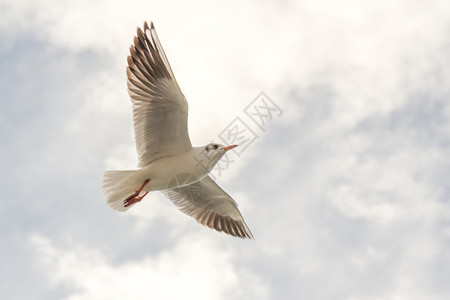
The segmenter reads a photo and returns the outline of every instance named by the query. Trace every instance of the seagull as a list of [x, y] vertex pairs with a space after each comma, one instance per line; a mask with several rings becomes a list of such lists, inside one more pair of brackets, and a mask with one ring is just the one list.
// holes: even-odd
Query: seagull
[[192, 147], [188, 132], [188, 103], [176, 80], [152, 22], [149, 26], [146, 21], [142, 29], [137, 27], [137, 34], [130, 48], [130, 54], [127, 58], [128, 65], [126, 70], [128, 91], [132, 103], [134, 132], [138, 158], [138, 170], [112, 170], [104, 172], [102, 186], [107, 203], [115, 210], [123, 212], [140, 202], [151, 191], [160, 191], [168, 198], [184, 213], [192, 217], [201, 224], [236, 237], [254, 239], [235, 202], [225, 191], [218, 186], [208, 174], [225, 153], [238, 145], [225, 146], [218, 143], [212, 143], [199, 147]]

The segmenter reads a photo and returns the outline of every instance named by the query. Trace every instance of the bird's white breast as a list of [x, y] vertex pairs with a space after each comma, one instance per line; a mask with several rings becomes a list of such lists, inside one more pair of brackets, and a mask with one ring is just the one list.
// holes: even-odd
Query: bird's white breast
[[151, 179], [149, 183], [143, 191], [147, 191], [162, 190], [179, 186], [187, 185], [202, 179], [210, 172], [203, 164], [201, 164], [197, 158], [194, 151], [190, 151], [179, 155], [165, 157], [155, 161], [145, 167], [139, 172], [137, 180], [141, 180], [142, 182], [147, 179]]

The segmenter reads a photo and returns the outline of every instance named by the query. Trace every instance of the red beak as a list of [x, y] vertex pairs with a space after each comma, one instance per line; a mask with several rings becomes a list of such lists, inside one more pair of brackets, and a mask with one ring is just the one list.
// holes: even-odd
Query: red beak
[[224, 147], [223, 150], [226, 151], [230, 150], [238, 146], [239, 145], [229, 145], [231, 146]]

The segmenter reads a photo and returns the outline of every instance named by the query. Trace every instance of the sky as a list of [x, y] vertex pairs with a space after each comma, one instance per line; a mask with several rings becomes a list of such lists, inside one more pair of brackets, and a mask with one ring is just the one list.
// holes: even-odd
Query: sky
[[[110, 1], [0, 0], [0, 186], [2, 193], [0, 208], [0, 299], [90, 300], [141, 299], [394, 299], [450, 299], [450, 81], [450, 1], [376, 0], [222, 1]], [[130, 104], [126, 88], [125, 60], [137, 28], [147, 21], [153, 21], [178, 82], [189, 103], [189, 131], [193, 145], [201, 146], [213, 141], [221, 143], [240, 127], [247, 135], [238, 139], [243, 145], [221, 161], [211, 175], [236, 201], [256, 240], [241, 240], [210, 229], [178, 211], [160, 192], [153, 192], [126, 213], [115, 212], [106, 204], [100, 187], [104, 170], [137, 168]]]

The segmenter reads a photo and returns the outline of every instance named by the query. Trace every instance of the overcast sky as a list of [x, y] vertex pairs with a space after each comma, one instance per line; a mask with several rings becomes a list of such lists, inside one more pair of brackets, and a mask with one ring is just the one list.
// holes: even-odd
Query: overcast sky
[[[0, 299], [84, 300], [149, 299], [450, 299], [450, 2], [446, 0], [350, 1], [311, 0], [295, 1], [200, 1], [0, 0], [0, 172], [2, 197], [0, 207]], [[132, 125], [131, 104], [126, 91], [126, 57], [136, 29], [146, 21], [153, 21], [179, 83], [189, 103], [189, 129], [192, 143], [198, 146], [217, 141], [238, 122], [252, 132], [251, 145], [221, 162], [222, 170], [213, 170], [218, 183], [235, 199], [256, 241], [234, 238], [205, 227], [178, 211], [171, 202], [155, 191], [125, 214], [114, 211], [104, 201], [101, 189], [102, 173], [109, 169], [132, 169], [137, 163]], [[261, 127], [246, 113], [263, 100], [277, 108]]]

